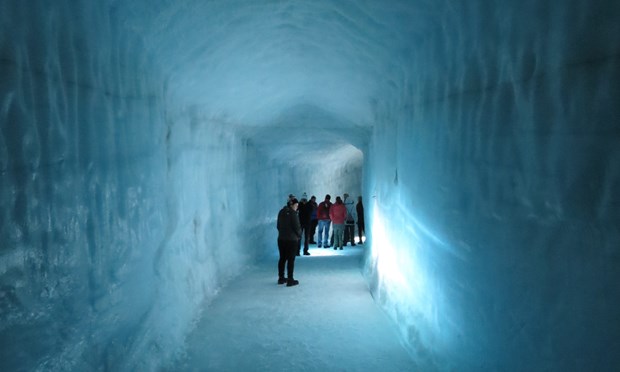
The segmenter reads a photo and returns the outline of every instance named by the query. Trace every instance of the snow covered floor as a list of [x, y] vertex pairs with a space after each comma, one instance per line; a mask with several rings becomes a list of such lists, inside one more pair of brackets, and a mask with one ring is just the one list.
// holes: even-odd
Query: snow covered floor
[[169, 369], [176, 371], [408, 371], [416, 370], [413, 361], [399, 341], [396, 328], [373, 300], [360, 272], [360, 261], [363, 255], [363, 246], [359, 245], [336, 252], [332, 249], [310, 248], [311, 255], [296, 258], [295, 276], [301, 284], [292, 288], [277, 284], [277, 262], [263, 262], [229, 284], [205, 310], [195, 330], [187, 338], [187, 356]]

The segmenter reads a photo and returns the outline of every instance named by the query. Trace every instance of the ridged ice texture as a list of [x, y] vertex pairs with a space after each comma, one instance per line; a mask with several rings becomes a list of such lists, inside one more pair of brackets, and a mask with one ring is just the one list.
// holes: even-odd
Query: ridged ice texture
[[150, 370], [177, 352], [202, 303], [214, 297], [223, 282], [235, 275], [246, 262], [247, 254], [230, 248], [241, 245], [238, 222], [244, 212], [230, 205], [242, 202], [244, 184], [240, 173], [229, 169], [241, 169], [246, 160], [241, 139], [217, 126], [200, 126], [194, 114], [166, 103], [163, 79], [138, 36], [128, 33], [110, 5], [87, 2], [59, 1], [53, 3], [5, 1], [0, 4], [0, 174], [0, 239], [3, 245], [0, 254], [0, 370]]
[[434, 16], [435, 28], [406, 52], [408, 64], [397, 83], [400, 96], [380, 103], [377, 109], [377, 127], [371, 143], [366, 190], [372, 195], [372, 253], [368, 255], [366, 269], [379, 301], [398, 323], [422, 370], [615, 370], [618, 365], [620, 325], [616, 311], [620, 304], [619, 273], [620, 247], [620, 83], [620, 7], [617, 2], [591, 1], [548, 2], [544, 1], [486, 2], [446, 2]]
[[202, 302], [210, 300], [229, 277], [242, 274], [249, 257], [273, 255], [274, 217], [287, 193], [358, 193], [361, 162], [371, 244], [364, 269], [375, 298], [400, 326], [405, 343], [422, 370], [613, 370], [619, 363], [619, 214], [619, 2], [610, 0], [522, 1], [210, 1], [185, 0], [33, 1], [0, 1], [0, 241], [0, 370], [152, 370], [177, 351]]

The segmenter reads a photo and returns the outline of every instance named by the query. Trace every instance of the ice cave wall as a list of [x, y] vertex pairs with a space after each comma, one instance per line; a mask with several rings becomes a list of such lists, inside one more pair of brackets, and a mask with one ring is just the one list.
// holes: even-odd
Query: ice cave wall
[[367, 254], [365, 270], [376, 298], [399, 325], [413, 355], [424, 370], [612, 370], [618, 365], [620, 324], [616, 309], [620, 301], [619, 279], [620, 127], [619, 5], [614, 1], [526, 2], [449, 2], [436, 15], [437, 28], [407, 52], [397, 92], [376, 105], [375, 126], [366, 166], [370, 174], [364, 186], [372, 202], [367, 204], [372, 225], [372, 251]]
[[177, 351], [202, 302], [213, 297], [223, 282], [235, 274], [248, 257], [242, 250], [230, 251], [229, 246], [242, 246], [245, 237], [237, 233], [243, 212], [237, 208], [246, 191], [241, 171], [246, 161], [243, 140], [216, 122], [205, 126], [199, 114], [168, 100], [162, 77], [141, 44], [140, 38], [126, 31], [106, 5], [89, 2], [31, 2], [3, 1], [0, 6], [0, 102], [0, 161], [2, 176], [0, 191], [0, 239], [3, 243], [0, 259], [0, 351], [1, 370], [150, 370]]
[[[345, 191], [360, 194], [361, 152], [340, 166], [336, 158], [320, 173], [316, 164], [300, 168], [293, 157], [274, 156], [269, 148], [291, 139], [276, 131], [254, 134], [258, 138], [275, 138], [261, 144], [252, 144], [234, 123], [204, 115], [195, 106], [185, 104], [178, 95], [168, 94], [167, 78], [142, 43], [142, 36], [130, 31], [109, 5], [83, 2], [31, 2], [3, 1], [0, 8], [1, 98], [0, 164], [2, 173], [0, 237], [4, 243], [0, 258], [1, 307], [0, 366], [4, 370], [151, 370], [172, 357], [182, 345], [183, 338], [204, 303], [214, 297], [223, 284], [259, 256], [272, 258], [275, 253], [275, 217], [289, 193], [325, 194]], [[349, 176], [335, 177], [344, 170]]]

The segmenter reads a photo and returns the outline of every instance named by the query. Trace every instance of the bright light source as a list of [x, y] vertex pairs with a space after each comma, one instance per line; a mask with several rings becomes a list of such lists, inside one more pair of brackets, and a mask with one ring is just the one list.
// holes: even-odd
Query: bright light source
[[321, 248], [315, 247], [317, 248], [310, 248], [309, 251], [311, 255], [307, 258], [318, 257], [334, 256], [338, 255], [343, 256], [354, 255], [359, 254], [359, 250], [363, 248], [357, 247], [346, 247], [342, 250], [335, 250], [332, 248]]
[[412, 328], [416, 330], [415, 337], [428, 342], [438, 342], [436, 336], [441, 333], [439, 317], [440, 308], [445, 310], [445, 299], [437, 286], [433, 264], [437, 247], [443, 247], [442, 239], [419, 221], [410, 212], [396, 203], [389, 206], [375, 202], [372, 209], [370, 252], [367, 264], [374, 269], [377, 290], [375, 294], [387, 313], [398, 322], [403, 337], [410, 340]]

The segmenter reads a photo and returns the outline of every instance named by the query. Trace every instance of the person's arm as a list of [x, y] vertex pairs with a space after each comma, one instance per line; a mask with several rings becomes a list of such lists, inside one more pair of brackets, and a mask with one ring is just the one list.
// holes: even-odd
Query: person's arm
[[281, 225], [281, 220], [282, 210], [280, 210], [277, 217], [277, 229], [279, 232], [282, 226]]
[[292, 218], [291, 219], [291, 225], [293, 228], [293, 229], [299, 240], [301, 237], [301, 228], [300, 221], [299, 217], [297, 213], [291, 213]]

